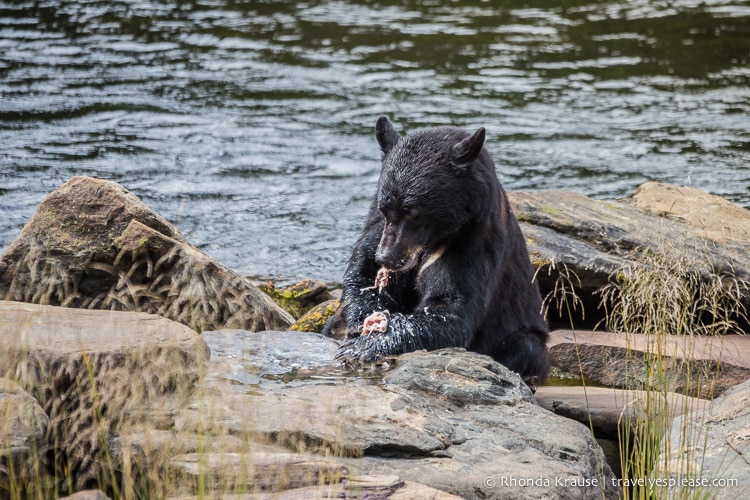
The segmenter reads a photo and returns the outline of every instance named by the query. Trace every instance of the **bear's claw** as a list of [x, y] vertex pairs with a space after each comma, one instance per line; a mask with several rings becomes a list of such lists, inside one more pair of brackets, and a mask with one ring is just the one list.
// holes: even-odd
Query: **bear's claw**
[[375, 336], [370, 336], [366, 337], [358, 337], [350, 340], [342, 344], [338, 349], [333, 359], [345, 365], [351, 365], [381, 361], [384, 357], [376, 347], [373, 339], [378, 338]]

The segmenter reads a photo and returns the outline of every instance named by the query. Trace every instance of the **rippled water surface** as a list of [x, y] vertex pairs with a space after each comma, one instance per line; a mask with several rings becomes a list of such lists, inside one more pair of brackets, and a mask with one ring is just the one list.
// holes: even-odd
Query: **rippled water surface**
[[180, 227], [190, 241], [241, 273], [289, 281], [308, 276], [338, 282], [378, 177], [379, 153], [372, 132], [377, 116], [387, 114], [403, 132], [425, 126], [449, 124], [471, 129], [485, 125], [500, 179], [508, 190], [566, 188], [599, 198], [623, 197], [647, 179], [690, 184], [750, 207], [750, 5], [728, 1], [498, 1], [308, 1], [40, 1], [0, 1], [0, 251], [11, 243], [43, 197], [73, 175], [89, 175], [118, 181]]

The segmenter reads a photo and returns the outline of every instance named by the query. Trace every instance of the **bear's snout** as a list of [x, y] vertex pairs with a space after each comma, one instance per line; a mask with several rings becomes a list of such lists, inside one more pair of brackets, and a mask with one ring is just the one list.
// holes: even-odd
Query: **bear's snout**
[[402, 225], [387, 224], [385, 228], [375, 254], [375, 260], [377, 264], [392, 271], [405, 271], [411, 268], [417, 261], [419, 254], [419, 249], [415, 249], [404, 233]]
[[406, 256], [399, 252], [394, 252], [392, 248], [385, 248], [381, 245], [376, 253], [375, 259], [377, 264], [390, 270], [396, 271], [405, 270], [400, 268], [405, 267], [408, 260]]

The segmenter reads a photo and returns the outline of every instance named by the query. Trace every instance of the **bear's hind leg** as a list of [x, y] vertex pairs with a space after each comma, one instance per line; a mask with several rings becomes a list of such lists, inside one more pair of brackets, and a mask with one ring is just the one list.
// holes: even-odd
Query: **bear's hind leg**
[[503, 351], [491, 353], [492, 357], [514, 372], [518, 373], [533, 391], [537, 386], [543, 384], [549, 372], [551, 365], [546, 345], [546, 332], [525, 331], [513, 335], [503, 343]]

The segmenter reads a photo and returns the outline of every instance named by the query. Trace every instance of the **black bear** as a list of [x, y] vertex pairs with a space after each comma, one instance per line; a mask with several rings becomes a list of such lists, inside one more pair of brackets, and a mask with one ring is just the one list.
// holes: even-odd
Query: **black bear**
[[531, 385], [543, 382], [549, 370], [547, 347], [548, 329], [541, 312], [542, 302], [521, 230], [495, 172], [494, 162], [484, 146], [485, 128], [480, 128], [472, 135], [456, 128], [444, 127], [419, 130], [402, 137], [386, 117], [379, 117], [376, 126], [376, 137], [382, 151], [382, 172], [363, 230], [355, 245], [345, 273], [340, 308], [327, 324], [323, 333], [330, 336], [354, 336], [340, 346], [335, 359], [348, 363], [355, 361], [375, 361], [385, 356], [418, 350], [458, 347], [489, 355], [523, 377]]

